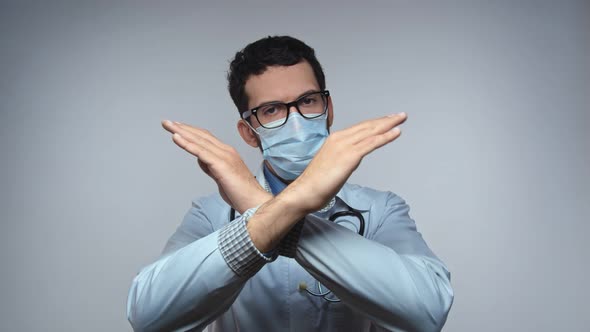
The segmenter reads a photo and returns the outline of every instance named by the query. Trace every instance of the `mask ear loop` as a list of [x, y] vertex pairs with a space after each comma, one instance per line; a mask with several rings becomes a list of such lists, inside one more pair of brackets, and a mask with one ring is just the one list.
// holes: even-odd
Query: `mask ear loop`
[[250, 123], [250, 122], [242, 118], [242, 119], [239, 120], [242, 121], [246, 123], [246, 124], [249, 128], [254, 134], [256, 140], [258, 144], [258, 147], [261, 153], [263, 152], [262, 141], [261, 143], [260, 135], [253, 127]]
[[259, 136], [258, 132], [255, 129], [250, 123], [250, 122], [242, 118], [241, 121], [245, 122], [248, 127], [258, 136]]

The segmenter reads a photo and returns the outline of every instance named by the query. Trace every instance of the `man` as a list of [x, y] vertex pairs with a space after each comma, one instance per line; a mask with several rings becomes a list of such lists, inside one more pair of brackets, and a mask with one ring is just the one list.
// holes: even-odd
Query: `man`
[[228, 77], [230, 94], [241, 115], [237, 126], [241, 136], [248, 145], [262, 149], [264, 161], [255, 178], [234, 149], [221, 142], [206, 130], [181, 123], [162, 122], [176, 144], [198, 158], [199, 167], [218, 184], [219, 193], [194, 200], [181, 225], [169, 240], [160, 259], [142, 269], [134, 279], [128, 297], [127, 315], [134, 329], [140, 331], [202, 330], [209, 325], [209, 331], [441, 331], [454, 298], [448, 269], [428, 247], [408, 213], [409, 208], [403, 199], [391, 192], [385, 192], [345, 183], [365, 155], [397, 138], [406, 115], [402, 113], [366, 121], [347, 129], [329, 134], [334, 114], [331, 97], [326, 89], [323, 71], [311, 48], [297, 39], [285, 36], [264, 38], [244, 47], [231, 63]]

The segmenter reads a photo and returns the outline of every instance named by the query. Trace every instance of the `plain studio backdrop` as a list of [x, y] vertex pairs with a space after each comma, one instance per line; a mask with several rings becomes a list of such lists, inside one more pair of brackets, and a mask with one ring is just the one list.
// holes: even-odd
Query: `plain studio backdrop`
[[587, 331], [590, 324], [589, 250], [590, 180], [590, 4], [582, 1], [372, 2], [349, 4], [342, 2], [224, 2], [39, 1], [35, 2], [3, 2], [0, 6], [0, 143], [1, 150], [0, 331], [131, 331], [125, 315], [128, 286], [139, 269], [156, 259], [195, 198], [218, 190], [215, 185], [198, 167], [195, 158], [176, 146], [159, 122], [166, 118], [209, 129], [221, 140], [237, 148], [250, 168], [256, 170], [261, 160], [258, 150], [245, 145], [236, 131], [238, 115], [226, 89], [226, 72], [232, 56], [248, 43], [268, 35], [289, 34], [313, 46], [325, 70], [335, 109], [335, 131], [367, 119], [405, 110], [409, 116], [399, 139], [367, 157], [349, 181], [397, 193], [408, 202], [420, 233], [450, 269], [456, 297], [444, 331]]

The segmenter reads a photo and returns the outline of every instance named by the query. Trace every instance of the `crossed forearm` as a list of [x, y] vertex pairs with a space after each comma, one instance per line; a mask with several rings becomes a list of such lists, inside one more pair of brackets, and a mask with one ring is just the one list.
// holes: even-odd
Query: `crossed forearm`
[[277, 247], [280, 242], [297, 222], [311, 212], [302, 207], [297, 205], [292, 188], [287, 187], [283, 192], [262, 204], [248, 222], [247, 229], [253, 243], [258, 250], [262, 252], [267, 252]]
[[[215, 180], [224, 200], [241, 213], [251, 205], [255, 193], [257, 203], [264, 202], [247, 224], [247, 230], [256, 248], [262, 252], [266, 252], [275, 248], [280, 241], [299, 220], [309, 213], [318, 210], [330, 200], [358, 166], [364, 156], [396, 139], [400, 134], [399, 125], [406, 120], [406, 115], [402, 113], [396, 115], [392, 115], [365, 121], [344, 130], [332, 133], [326, 140], [321, 148], [301, 175], [276, 197], [270, 199], [266, 194], [258, 195], [265, 190], [254, 182], [250, 172], [235, 149], [221, 142], [208, 131], [180, 123], [174, 124], [168, 120], [162, 123], [165, 129], [172, 133], [174, 142], [181, 147], [198, 158], [199, 165], [204, 172]], [[253, 192], [244, 188], [255, 188]]]

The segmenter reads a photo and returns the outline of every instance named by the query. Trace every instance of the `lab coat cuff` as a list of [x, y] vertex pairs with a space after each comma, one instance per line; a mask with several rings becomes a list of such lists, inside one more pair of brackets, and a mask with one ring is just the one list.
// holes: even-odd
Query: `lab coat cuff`
[[294, 258], [295, 256], [299, 240], [304, 224], [306, 218], [303, 218], [297, 223], [281, 241], [278, 247], [278, 251], [279, 255], [284, 256], [290, 258]]
[[249, 278], [255, 274], [267, 263], [276, 259], [276, 255], [268, 257], [261, 253], [254, 245], [247, 230], [246, 225], [247, 220], [254, 214], [256, 208], [248, 210], [239, 218], [223, 227], [220, 231], [218, 238], [218, 245], [221, 253], [228, 266], [239, 276]]

